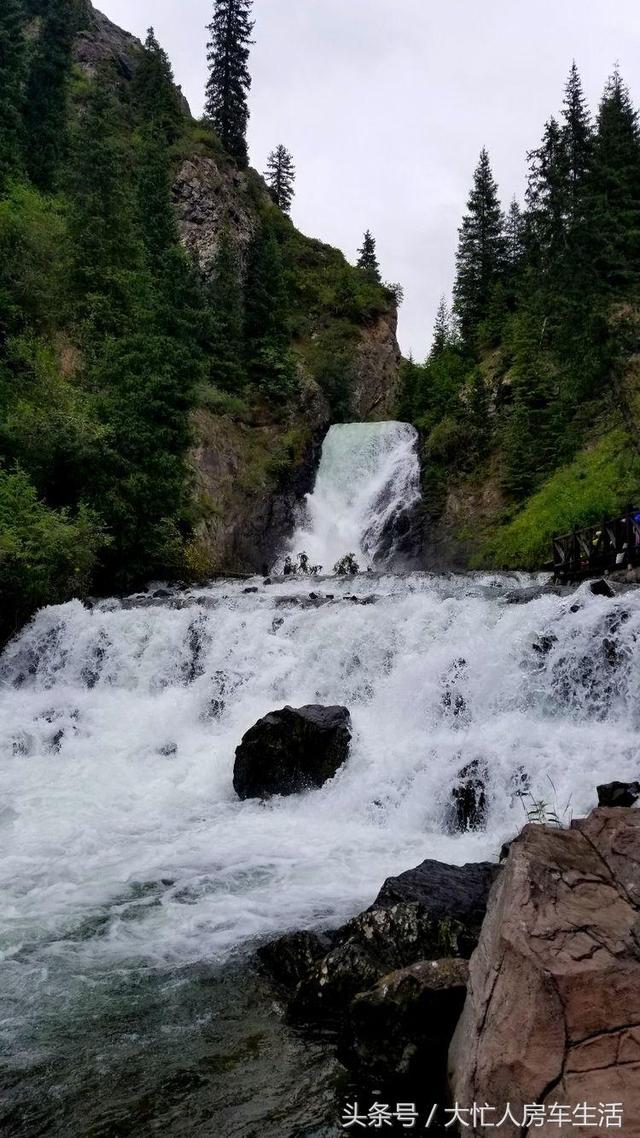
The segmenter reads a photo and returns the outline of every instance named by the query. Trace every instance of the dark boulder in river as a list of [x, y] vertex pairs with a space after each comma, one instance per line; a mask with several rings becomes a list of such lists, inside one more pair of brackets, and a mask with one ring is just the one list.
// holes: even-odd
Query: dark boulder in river
[[349, 712], [347, 708], [339, 706], [308, 705], [297, 709], [287, 707], [270, 713], [258, 721], [244, 736], [236, 751], [233, 782], [234, 788], [241, 799], [276, 795], [289, 795], [321, 786], [332, 777], [347, 759], [351, 737]]
[[464, 942], [468, 945], [468, 952], [462, 951], [461, 955], [469, 955], [474, 948], [486, 910], [490, 889], [500, 869], [498, 864], [489, 862], [469, 863], [457, 866], [427, 859], [418, 866], [385, 881], [373, 905], [372, 909], [389, 908], [401, 902], [418, 903], [426, 910], [434, 920], [455, 922], [465, 930]]
[[640, 782], [627, 783], [616, 781], [607, 784], [597, 786], [598, 800], [598, 805], [602, 807], [610, 807], [625, 808], [633, 806], [640, 796]]

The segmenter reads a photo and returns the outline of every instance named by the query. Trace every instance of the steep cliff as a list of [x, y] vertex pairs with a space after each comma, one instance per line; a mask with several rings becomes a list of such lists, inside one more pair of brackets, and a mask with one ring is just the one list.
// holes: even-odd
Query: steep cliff
[[[206, 404], [193, 415], [194, 443], [191, 456], [200, 521], [193, 561], [199, 571], [254, 571], [270, 563], [280, 542], [293, 523], [295, 504], [311, 489], [322, 437], [336, 417], [359, 420], [392, 416], [398, 396], [400, 353], [396, 336], [397, 312], [392, 293], [377, 288], [363, 300], [361, 282], [340, 252], [299, 234], [287, 218], [278, 219], [287, 264], [288, 286], [293, 298], [292, 345], [298, 360], [299, 392], [285, 412], [239, 399], [233, 407]], [[209, 128], [203, 129], [192, 118], [185, 99], [182, 104], [189, 123], [178, 148], [173, 194], [182, 244], [196, 260], [206, 281], [212, 278], [223, 231], [234, 246], [241, 272], [245, 269], [248, 251], [265, 215], [275, 210], [264, 181], [255, 170], [238, 170]], [[143, 49], [140, 41], [114, 24], [88, 2], [85, 24], [75, 44], [75, 63], [90, 81], [106, 66], [125, 87], [134, 76]]]
[[[280, 542], [293, 525], [295, 506], [312, 487], [317, 458], [324, 433], [336, 417], [358, 420], [391, 417], [397, 400], [401, 357], [396, 335], [397, 310], [391, 295], [379, 289], [377, 298], [362, 300], [350, 286], [357, 274], [339, 251], [301, 235], [285, 217], [279, 220], [293, 310], [292, 345], [298, 360], [299, 394], [284, 416], [263, 404], [219, 413], [205, 406], [194, 414], [195, 444], [192, 457], [203, 516], [198, 532], [200, 559], [217, 571], [254, 571], [270, 565]], [[274, 209], [263, 179], [253, 170], [240, 171], [219, 151], [192, 152], [181, 162], [174, 184], [174, 200], [183, 244], [195, 258], [205, 278], [213, 275], [222, 232], [232, 239], [240, 266], [245, 266], [248, 250], [266, 212]], [[331, 397], [337, 388], [344, 388], [339, 409]]]

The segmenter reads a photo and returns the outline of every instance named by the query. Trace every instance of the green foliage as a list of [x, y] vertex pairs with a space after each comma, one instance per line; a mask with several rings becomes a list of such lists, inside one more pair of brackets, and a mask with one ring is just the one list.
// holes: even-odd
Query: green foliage
[[246, 376], [244, 352], [244, 303], [237, 256], [228, 233], [223, 233], [219, 245], [213, 281], [210, 290], [213, 323], [212, 336], [211, 376], [214, 384], [224, 391], [236, 394], [241, 393], [246, 385]]
[[190, 439], [188, 415], [194, 397], [190, 354], [169, 337], [138, 333], [109, 342], [91, 377], [98, 393], [101, 417], [109, 433], [108, 447], [90, 488], [90, 499], [103, 515], [113, 539], [105, 565], [109, 577], [126, 586], [161, 571], [179, 569], [182, 533], [188, 529], [188, 491], [185, 456]]
[[32, 54], [25, 99], [25, 161], [30, 178], [39, 189], [49, 191], [56, 189], [68, 147], [68, 125], [67, 102], [70, 81], [71, 53], [74, 34], [78, 30], [81, 6], [74, 0], [48, 0], [45, 7], [39, 35]]
[[22, 184], [13, 184], [4, 200], [0, 200], [0, 340], [30, 327], [44, 332], [60, 326], [68, 310], [68, 280], [70, 257], [65, 210], [59, 202], [44, 197], [34, 190]]
[[474, 183], [467, 204], [467, 211], [460, 230], [456, 264], [456, 278], [454, 288], [454, 306], [462, 337], [467, 346], [472, 345], [474, 333], [480, 321], [486, 316], [493, 288], [504, 273], [506, 253], [504, 219], [500, 206], [497, 187], [493, 177], [487, 151], [483, 147], [474, 175]]
[[24, 35], [24, 15], [20, 0], [4, 0], [0, 10], [0, 193], [5, 185], [8, 178], [17, 174], [21, 167], [23, 142], [22, 133], [23, 88], [26, 60], [26, 47]]
[[486, 565], [514, 569], [537, 569], [549, 559], [552, 535], [597, 523], [605, 516], [612, 516], [624, 503], [636, 497], [640, 483], [640, 459], [629, 443], [628, 435], [621, 427], [604, 425], [596, 433], [596, 440], [578, 454], [572, 463], [557, 470], [527, 502], [513, 520], [504, 524], [478, 555], [477, 566]]
[[265, 178], [275, 205], [285, 213], [289, 214], [294, 194], [295, 170], [292, 156], [285, 146], [280, 144], [269, 154]]
[[246, 135], [249, 116], [247, 97], [251, 84], [248, 63], [253, 25], [251, 18], [252, 0], [214, 0], [213, 20], [209, 27], [211, 39], [208, 47], [209, 77], [206, 90], [206, 113], [229, 154], [242, 166], [248, 165]]
[[377, 284], [381, 284], [380, 268], [376, 253], [376, 240], [368, 229], [364, 235], [362, 247], [358, 251], [357, 267], [365, 274], [368, 279]]
[[263, 223], [252, 244], [248, 260], [245, 293], [245, 335], [248, 371], [253, 383], [266, 395], [281, 401], [291, 394], [295, 385], [295, 362], [290, 350], [289, 308], [281, 249], [273, 228], [267, 223]]
[[618, 467], [609, 449], [603, 461], [601, 486], [578, 493], [566, 515], [554, 510], [545, 495], [549, 485], [562, 494], [563, 480], [548, 480], [560, 462], [588, 462], [581, 452], [595, 422], [619, 399], [616, 376], [635, 348], [613, 316], [621, 300], [634, 309], [640, 272], [640, 126], [628, 92], [617, 71], [608, 81], [594, 126], [575, 63], [570, 70], [560, 115], [547, 121], [540, 145], [528, 155], [529, 169], [525, 211], [514, 200], [504, 223], [486, 152], [482, 152], [460, 237], [453, 305], [458, 326], [452, 330], [444, 299], [437, 314], [433, 349], [425, 365], [404, 365], [401, 410], [423, 430], [428, 484], [438, 511], [444, 507], [446, 485], [461, 472], [470, 483], [484, 479], [487, 463], [512, 512], [521, 503], [523, 512], [502, 531], [484, 561], [533, 568], [545, 560], [550, 532], [598, 514], [602, 497], [613, 510], [621, 505], [613, 488]]
[[314, 378], [321, 388], [329, 403], [333, 420], [338, 422], [348, 420], [349, 416], [349, 400], [355, 365], [355, 343], [353, 326], [345, 321], [335, 321], [331, 326], [317, 335], [307, 352], [305, 360]]
[[588, 219], [590, 246], [594, 268], [602, 278], [603, 284], [611, 289], [635, 287], [640, 279], [640, 142], [638, 115], [632, 105], [628, 90], [617, 71], [609, 80], [600, 104], [593, 160], [593, 175], [588, 204]]
[[137, 65], [131, 86], [131, 97], [150, 135], [160, 138], [169, 145], [178, 139], [183, 129], [184, 116], [180, 103], [169, 58], [155, 36], [154, 31], [152, 27], [148, 31], [143, 54]]
[[105, 542], [98, 521], [83, 507], [74, 516], [69, 512], [52, 510], [39, 500], [35, 488], [23, 471], [16, 467], [8, 471], [0, 467], [0, 596], [2, 600], [0, 628], [3, 634], [10, 632], [17, 622], [39, 605], [65, 600], [69, 595], [82, 595], [88, 590], [99, 549]]
[[71, 215], [71, 231], [74, 261], [73, 280], [78, 301], [78, 311], [83, 322], [85, 347], [93, 353], [106, 335], [129, 331], [138, 325], [149, 302], [149, 282], [144, 263], [144, 246], [138, 223], [135, 170], [131, 151], [127, 144], [122, 108], [105, 81], [94, 82], [83, 114], [76, 141], [72, 176], [73, 200]]

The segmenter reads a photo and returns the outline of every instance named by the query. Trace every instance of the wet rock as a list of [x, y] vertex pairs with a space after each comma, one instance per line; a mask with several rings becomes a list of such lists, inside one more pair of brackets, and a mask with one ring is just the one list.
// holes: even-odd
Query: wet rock
[[275, 608], [295, 608], [306, 609], [317, 608], [327, 603], [331, 598], [325, 597], [318, 595], [312, 598], [310, 595], [297, 595], [289, 596], [275, 596], [274, 602]]
[[466, 659], [460, 657], [454, 661], [444, 678], [444, 687], [442, 699], [442, 705], [446, 712], [450, 714], [455, 718], [461, 717], [466, 718], [467, 702], [463, 693], [460, 689], [460, 685], [463, 684], [468, 667]]
[[373, 905], [372, 909], [389, 908], [401, 902], [418, 903], [434, 921], [455, 923], [461, 930], [457, 938], [459, 955], [470, 955], [477, 941], [486, 910], [490, 890], [500, 870], [497, 864], [488, 862], [468, 863], [461, 866], [455, 866], [428, 859], [416, 867], [397, 876], [388, 878], [383, 885]]
[[256, 955], [262, 967], [279, 986], [292, 992], [300, 981], [308, 975], [314, 964], [326, 954], [331, 947], [332, 939], [328, 934], [318, 934], [307, 930], [287, 934], [263, 945], [257, 950]]
[[605, 597], [611, 599], [615, 597], [615, 592], [608, 582], [604, 579], [600, 579], [595, 581], [590, 581], [589, 588], [593, 595]]
[[243, 589], [243, 593], [246, 594], [254, 594], [259, 592], [259, 588], [256, 586], [251, 586]]
[[[451, 1098], [461, 1103], [510, 1104], [514, 1118], [522, 1119], [525, 1104], [582, 1103], [624, 1103], [624, 1130], [637, 1135], [640, 1104], [640, 811], [600, 808], [568, 829], [528, 824], [513, 844], [490, 901], [477, 952], [471, 958], [467, 1000], [451, 1045], [449, 1058]], [[508, 1138], [515, 1138], [524, 1132], [518, 1124], [507, 1121], [500, 1131]], [[470, 1136], [486, 1132], [473, 1124], [464, 1132]], [[547, 1122], [540, 1132], [549, 1133], [558, 1128]], [[586, 1130], [599, 1133], [596, 1109], [596, 1124]]]
[[447, 822], [450, 831], [459, 832], [483, 829], [486, 821], [487, 807], [486, 785], [488, 774], [487, 766], [476, 758], [459, 772], [458, 782], [451, 792], [451, 801], [448, 813]]
[[447, 1051], [464, 1004], [468, 974], [468, 962], [457, 957], [419, 962], [386, 975], [367, 991], [359, 994], [351, 1004], [342, 1055], [349, 1066], [374, 1079], [420, 1078], [422, 1094], [430, 1093], [434, 1100], [445, 1101], [445, 1096], [440, 1094], [446, 1086]]
[[633, 806], [640, 796], [640, 782], [627, 783], [615, 781], [608, 784], [601, 784], [597, 788], [599, 806], [621, 808]]
[[530, 586], [510, 590], [505, 594], [503, 599], [505, 604], [521, 605], [528, 604], [545, 596], [550, 595], [560, 596], [565, 595], [567, 590], [561, 586], [548, 583], [547, 584]]
[[389, 908], [368, 910], [352, 920], [335, 934], [336, 944], [323, 958], [315, 963], [296, 991], [292, 1006], [293, 1014], [307, 1019], [344, 1017], [352, 998], [371, 987], [386, 973], [427, 958], [437, 958], [456, 953], [460, 931], [458, 924], [449, 920], [435, 918], [420, 905], [413, 903], [400, 903]]
[[351, 736], [349, 710], [339, 706], [308, 705], [298, 709], [288, 707], [272, 712], [257, 722], [245, 735], [236, 751], [233, 782], [236, 792], [240, 798], [263, 797], [275, 794], [289, 795], [320, 786], [333, 776], [347, 759]]
[[540, 634], [532, 645], [532, 650], [542, 656], [547, 656], [557, 642], [557, 637], [552, 634]]

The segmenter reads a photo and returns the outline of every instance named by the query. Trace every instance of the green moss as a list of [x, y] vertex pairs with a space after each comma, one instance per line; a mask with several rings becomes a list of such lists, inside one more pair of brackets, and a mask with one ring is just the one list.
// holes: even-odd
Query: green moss
[[559, 469], [525, 503], [516, 517], [506, 522], [490, 540], [486, 541], [473, 561], [474, 566], [513, 569], [538, 569], [549, 560], [552, 535], [596, 523], [604, 516], [612, 515], [637, 496], [640, 489], [640, 459], [626, 431], [620, 426], [609, 423], [604, 434], [580, 452], [571, 463]]

